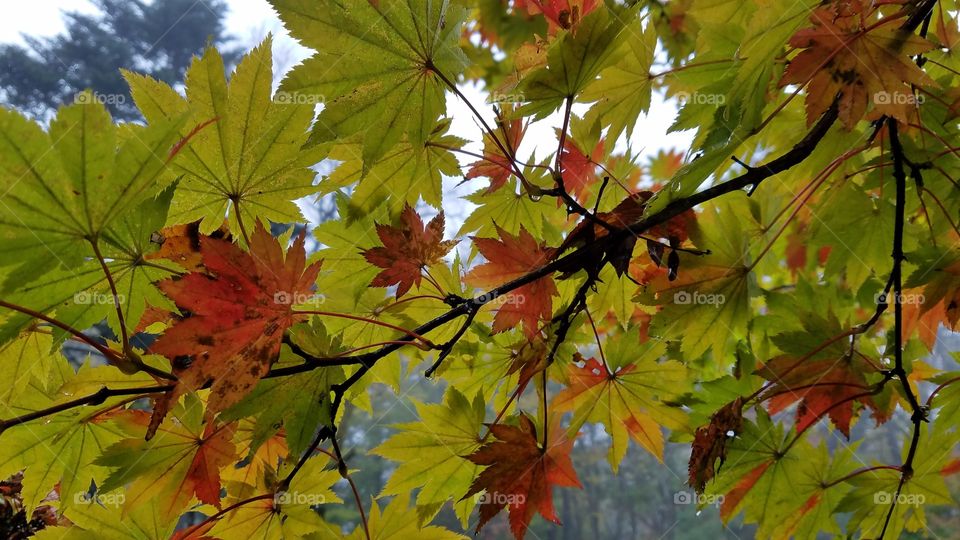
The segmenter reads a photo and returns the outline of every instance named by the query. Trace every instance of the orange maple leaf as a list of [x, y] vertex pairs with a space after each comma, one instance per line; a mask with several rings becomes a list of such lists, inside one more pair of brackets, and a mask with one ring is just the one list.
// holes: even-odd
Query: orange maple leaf
[[173, 362], [178, 381], [175, 389], [157, 403], [150, 433], [158, 426], [167, 407], [187, 391], [197, 390], [212, 381], [207, 413], [212, 415], [236, 403], [251, 391], [279, 354], [283, 334], [295, 321], [294, 305], [312, 297], [312, 289], [321, 265], [320, 261], [307, 266], [304, 245], [305, 233], [301, 232], [285, 255], [278, 242], [259, 221], [251, 238], [249, 253], [230, 242], [205, 236], [199, 238], [202, 267], [183, 276], [158, 282], [158, 287], [171, 298], [185, 315], [163, 334], [151, 348], [152, 352], [163, 355]]
[[438, 263], [458, 242], [454, 240], [442, 241], [445, 219], [442, 211], [425, 226], [419, 215], [409, 205], [405, 205], [401, 215], [400, 225], [396, 227], [377, 223], [376, 229], [383, 246], [370, 248], [361, 252], [369, 263], [384, 269], [370, 282], [372, 286], [381, 287], [398, 286], [396, 293], [397, 298], [403, 295], [414, 285], [420, 286], [423, 268]]
[[[484, 132], [484, 142], [483, 159], [473, 163], [465, 176], [465, 180], [481, 177], [486, 177], [490, 179], [490, 184], [485, 193], [491, 193], [502, 187], [513, 173], [511, 159], [504, 154], [500, 147], [488, 134]], [[498, 119], [499, 133], [500, 138], [510, 152], [515, 152], [519, 146], [526, 131], [527, 125], [521, 118], [505, 120], [502, 113]]]
[[[555, 251], [542, 243], [538, 243], [522, 225], [516, 237], [496, 225], [499, 239], [472, 237], [477, 248], [487, 261], [471, 270], [463, 279], [480, 287], [494, 287], [524, 275], [548, 262]], [[498, 306], [493, 325], [493, 332], [498, 333], [517, 326], [521, 321], [528, 337], [533, 337], [538, 332], [540, 321], [552, 318], [552, 297], [559, 294], [551, 277], [544, 277], [516, 289], [497, 301]]]
[[811, 14], [812, 27], [799, 30], [789, 41], [790, 45], [803, 50], [791, 61], [779, 83], [780, 87], [792, 84], [807, 85], [806, 106], [808, 124], [811, 124], [825, 112], [840, 92], [839, 117], [845, 128], [849, 130], [862, 118], [872, 103], [873, 111], [868, 118], [872, 120], [886, 114], [906, 124], [911, 109], [915, 109], [918, 102], [910, 86], [936, 86], [935, 82], [920, 69], [910, 57], [933, 48], [933, 44], [923, 38], [910, 34], [890, 25], [894, 18], [871, 22], [872, 11], [859, 2], [853, 2], [844, 10], [832, 4], [818, 9]]
[[585, 200], [591, 187], [597, 182], [596, 164], [604, 155], [604, 141], [600, 139], [588, 157], [575, 141], [568, 137], [564, 141], [564, 146], [560, 161], [560, 169], [563, 179], [565, 189], [581, 202]]
[[575, 29], [582, 19], [599, 5], [599, 0], [515, 0], [514, 5], [517, 10], [526, 10], [531, 16], [542, 12], [548, 23], [548, 31], [551, 35], [562, 29]]
[[797, 409], [796, 428], [799, 433], [824, 416], [829, 416], [839, 431], [849, 438], [851, 425], [856, 403], [873, 406], [869, 396], [855, 397], [871, 390], [865, 374], [877, 371], [857, 354], [850, 354], [838, 359], [833, 357], [803, 360], [790, 355], [782, 355], [772, 359], [756, 372], [774, 384], [761, 395], [761, 400], [766, 400], [769, 413], [774, 414], [799, 401]]
[[558, 423], [550, 428], [550, 442], [545, 449], [539, 445], [535, 425], [526, 415], [520, 415], [520, 427], [497, 424], [490, 425], [491, 434], [498, 440], [485, 444], [466, 458], [475, 464], [488, 466], [473, 482], [464, 498], [486, 491], [480, 498], [480, 519], [476, 529], [477, 532], [506, 506], [509, 506], [509, 519], [514, 537], [522, 539], [535, 513], [539, 512], [544, 518], [559, 524], [552, 502], [552, 490], [553, 486], [566, 487], [582, 487], [577, 478], [570, 456], [574, 441], [567, 438]]

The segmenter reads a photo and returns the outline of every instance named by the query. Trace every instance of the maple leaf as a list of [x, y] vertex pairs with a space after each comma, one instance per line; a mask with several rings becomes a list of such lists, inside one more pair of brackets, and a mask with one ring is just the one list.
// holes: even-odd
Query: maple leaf
[[201, 271], [203, 267], [203, 259], [201, 251], [201, 238], [205, 236], [212, 239], [218, 239], [232, 242], [233, 239], [225, 223], [218, 229], [205, 235], [201, 231], [201, 221], [195, 221], [190, 223], [166, 227], [152, 233], [151, 242], [159, 245], [159, 249], [145, 257], [149, 260], [162, 259], [171, 261], [187, 271]]
[[123, 219], [137, 220], [134, 211], [138, 204], [152, 197], [171, 180], [164, 157], [176, 141], [186, 116], [181, 114], [147, 127], [131, 127], [128, 136], [115, 124], [104, 106], [89, 93], [84, 93], [72, 104], [62, 107], [50, 121], [48, 131], [13, 110], [0, 107], [0, 220], [0, 267], [17, 266], [17, 270], [4, 275], [4, 292], [29, 283], [55, 269], [74, 270], [95, 255], [90, 245], [95, 242], [101, 249], [105, 249], [104, 237], [111, 228], [114, 233], [124, 228]]
[[656, 155], [650, 157], [647, 170], [652, 180], [660, 182], [670, 180], [682, 166], [684, 157], [684, 153], [674, 150], [664, 150], [660, 149]]
[[[483, 159], [473, 163], [465, 176], [466, 181], [480, 176], [490, 178], [490, 185], [485, 192], [490, 193], [502, 188], [513, 173], [510, 157], [505, 155], [498, 144], [485, 132], [483, 136], [484, 140]], [[515, 153], [519, 146], [527, 129], [528, 123], [521, 118], [509, 118], [509, 113], [498, 110], [497, 124], [499, 129], [498, 137], [511, 153]]]
[[597, 181], [596, 164], [604, 156], [604, 140], [599, 140], [588, 157], [573, 139], [568, 137], [564, 141], [564, 146], [560, 162], [560, 170], [563, 177], [564, 187], [580, 201], [584, 201], [590, 188]]
[[[180, 531], [182, 535], [175, 540], [218, 538], [226, 539], [241, 538], [279, 540], [287, 538], [305, 538], [317, 531], [335, 530], [331, 524], [323, 520], [315, 509], [318, 504], [335, 504], [343, 502], [332, 489], [335, 483], [342, 479], [336, 468], [327, 468], [330, 462], [327, 456], [320, 454], [309, 458], [303, 465], [303, 470], [291, 480], [290, 485], [284, 489], [276, 481], [267, 486], [267, 493], [273, 496], [243, 506], [204, 526], [195, 526]], [[283, 478], [294, 465], [289, 462], [283, 462], [276, 475]]]
[[[680, 340], [682, 353], [696, 358], [711, 349], [715, 360], [721, 363], [729, 361], [730, 355], [726, 354], [737, 336], [741, 335], [747, 330], [743, 322], [748, 318], [750, 289], [752, 282], [747, 261], [750, 239], [741, 229], [752, 220], [745, 212], [746, 193], [736, 198], [730, 196], [728, 204], [720, 203], [708, 206], [696, 217], [696, 226], [691, 228], [691, 237], [696, 246], [710, 248], [711, 254], [699, 256], [685, 252], [677, 252], [681, 270], [678, 276], [657, 272], [643, 289], [655, 291], [662, 309], [655, 314], [650, 326], [650, 335]], [[641, 295], [634, 299], [646, 302], [645, 298]]]
[[815, 10], [810, 16], [814, 27], [798, 30], [789, 41], [791, 46], [803, 49], [789, 64], [780, 81], [780, 87], [792, 84], [807, 84], [806, 107], [808, 126], [826, 111], [840, 92], [839, 117], [845, 128], [849, 130], [862, 118], [871, 103], [875, 107], [867, 119], [875, 119], [886, 115], [908, 123], [909, 109], [917, 104], [910, 86], [937, 86], [935, 82], [918, 67], [910, 56], [930, 50], [934, 45], [924, 39], [891, 26], [889, 22], [868, 24], [867, 18], [858, 14], [838, 13], [838, 8], [832, 4]]
[[649, 110], [654, 80], [650, 72], [657, 46], [658, 35], [653, 24], [648, 24], [641, 30], [639, 18], [628, 26], [628, 30], [634, 37], [623, 41], [615, 56], [616, 62], [601, 71], [598, 78], [584, 89], [578, 100], [585, 102], [595, 102], [585, 117], [595, 119], [610, 126], [605, 137], [611, 141], [616, 141], [622, 132], [631, 135], [641, 114]]
[[[186, 74], [186, 94], [182, 96], [170, 86], [146, 76], [123, 72], [134, 98], [150, 125], [186, 114], [192, 119], [181, 129], [182, 137], [190, 136], [189, 142], [179, 150], [171, 164], [182, 177], [171, 207], [171, 222], [182, 223], [201, 219], [202, 232], [210, 234], [227, 218], [232, 230], [239, 230], [239, 222], [252, 223], [257, 219], [279, 222], [303, 221], [300, 211], [293, 200], [314, 193], [313, 181], [315, 174], [309, 167], [324, 156], [303, 149], [313, 115], [313, 106], [305, 102], [285, 98], [282, 94], [271, 98], [272, 64], [272, 37], [268, 38], [241, 59], [228, 83], [223, 59], [217, 50], [211, 47], [192, 63]], [[196, 125], [206, 125], [199, 132], [191, 133]]]
[[500, 424], [490, 425], [491, 434], [497, 439], [485, 444], [466, 458], [476, 464], [487, 466], [474, 481], [464, 498], [486, 491], [480, 499], [480, 520], [476, 528], [477, 532], [505, 506], [509, 506], [509, 518], [513, 534], [519, 540], [523, 538], [531, 519], [537, 511], [548, 520], [559, 523], [552, 503], [552, 487], [581, 487], [569, 455], [575, 441], [566, 437], [558, 425], [552, 426], [550, 441], [546, 448], [541, 447], [537, 439], [536, 427], [528, 417], [521, 414], [519, 427]]
[[[160, 425], [154, 437], [149, 442], [138, 436], [124, 439], [106, 448], [96, 461], [98, 465], [113, 468], [112, 472], [99, 487], [101, 492], [108, 493], [128, 484], [125, 497], [132, 507], [145, 504], [162, 494], [163, 502], [159, 504], [160, 517], [165, 520], [174, 519], [195, 497], [202, 502], [219, 507], [221, 488], [219, 470], [237, 459], [236, 449], [232, 441], [236, 423], [218, 425], [201, 423], [202, 406], [198, 399], [188, 399], [173, 410], [174, 419], [169, 419]], [[127, 411], [123, 419], [124, 431], [138, 434], [150, 420], [143, 411]]]
[[904, 291], [904, 297], [909, 298], [906, 294], [915, 294], [922, 302], [905, 303], [903, 307], [905, 316], [904, 329], [905, 337], [909, 337], [917, 328], [928, 345], [932, 345], [940, 322], [952, 329], [957, 328], [960, 321], [960, 268], [960, 250], [953, 249], [944, 251], [932, 248], [922, 250], [913, 256], [919, 268], [906, 280], [905, 287], [916, 290]]
[[581, 19], [592, 11], [600, 4], [599, 0], [514, 0], [514, 9], [525, 10], [531, 15], [543, 14], [548, 23], [548, 31], [552, 35], [561, 30], [575, 30]]
[[548, 49], [546, 65], [535, 70], [521, 80], [517, 88], [526, 103], [518, 110], [522, 114], [531, 114], [538, 118], [544, 117], [560, 107], [566, 99], [576, 96], [595, 80], [598, 73], [613, 61], [614, 54], [626, 32], [628, 22], [634, 19], [636, 7], [627, 8], [611, 7], [598, 3], [598, 7], [583, 19], [575, 32], [567, 32], [552, 43]]
[[368, 262], [383, 269], [371, 282], [371, 286], [382, 287], [397, 286], [396, 297], [404, 296], [415, 284], [418, 288], [421, 282], [423, 269], [438, 263], [457, 244], [456, 240], [442, 240], [444, 229], [444, 215], [442, 211], [425, 226], [422, 220], [413, 208], [405, 206], [400, 216], [400, 226], [377, 224], [376, 229], [383, 246], [367, 249], [362, 252]]
[[[471, 237], [479, 252], [489, 261], [472, 269], [463, 279], [467, 282], [482, 287], [494, 287], [521, 276], [545, 264], [554, 255], [554, 250], [539, 242], [521, 225], [519, 234], [515, 236], [496, 226], [499, 239]], [[498, 306], [493, 325], [493, 333], [503, 332], [522, 323], [527, 337], [533, 337], [539, 330], [539, 322], [548, 319], [552, 316], [552, 296], [556, 296], [558, 292], [552, 278], [544, 277], [515, 289], [507, 300]]]
[[699, 493], [703, 492], [707, 483], [715, 476], [717, 468], [723, 465], [726, 458], [728, 441], [740, 433], [743, 420], [742, 399], [739, 397], [722, 407], [713, 414], [708, 425], [697, 428], [691, 448], [688, 470], [688, 484]]
[[[247, 253], [232, 242], [201, 236], [200, 249], [204, 270], [191, 272], [181, 277], [168, 279], [156, 284], [187, 316], [177, 321], [150, 347], [153, 352], [166, 356], [174, 365], [178, 380], [175, 390], [164, 397], [171, 404], [186, 392], [199, 389], [212, 380], [211, 395], [207, 404], [208, 414], [214, 414], [236, 403], [251, 391], [277, 357], [285, 330], [294, 323], [293, 306], [312, 296], [311, 288], [320, 269], [321, 261], [307, 265], [304, 247], [305, 231], [301, 232], [285, 255], [279, 243], [258, 220]], [[161, 403], [151, 425], [159, 425], [164, 409]]]
[[[420, 540], [468, 540], [464, 535], [458, 534], [438, 526], [423, 526], [419, 523], [417, 513], [409, 511], [409, 496], [405, 494], [393, 498], [383, 510], [375, 499], [371, 499], [370, 513], [367, 523], [369, 531], [369, 538], [380, 540], [406, 540], [412, 538]], [[355, 528], [351, 535], [345, 537], [349, 540], [364, 540], [368, 537], [363, 526]]]
[[768, 399], [767, 406], [769, 413], [774, 414], [799, 401], [796, 416], [796, 430], [802, 431], [827, 414], [839, 431], [849, 438], [852, 419], [857, 404], [871, 405], [872, 401], [869, 396], [854, 398], [870, 391], [866, 375], [873, 370], [871, 365], [855, 354], [851, 355], [846, 354], [839, 358], [810, 359], [804, 360], [791, 355], [782, 355], [768, 361], [757, 373], [773, 383], [760, 399]]
[[[402, 495], [415, 488], [421, 488], [416, 501], [418, 508], [431, 508], [434, 513], [451, 498], [456, 500], [470, 484], [477, 472], [477, 466], [463, 458], [480, 448], [479, 435], [485, 413], [484, 400], [479, 394], [472, 402], [452, 386], [447, 390], [443, 404], [428, 404], [416, 403], [418, 421], [395, 426], [400, 432], [370, 451], [371, 453], [398, 462], [398, 468], [386, 483], [380, 496]], [[472, 500], [466, 499], [455, 504], [454, 509], [465, 524], [474, 505]]]
[[401, 5], [387, 2], [352, 2], [347, 4], [334, 0], [307, 2], [300, 0], [274, 0], [273, 5], [292, 35], [317, 52], [292, 70], [281, 83], [280, 90], [286, 93], [320, 97], [326, 103], [314, 126], [313, 141], [323, 142], [361, 133], [363, 137], [362, 157], [365, 167], [372, 165], [406, 134], [414, 147], [420, 147], [434, 128], [437, 118], [445, 109], [445, 84], [436, 73], [455, 81], [468, 63], [458, 44], [465, 9], [457, 3], [414, 0]]
[[[646, 348], [635, 362], [627, 362], [625, 354], [615, 359], [609, 356], [612, 366], [594, 358], [584, 359], [577, 353], [574, 364], [569, 365], [569, 386], [555, 396], [553, 404], [557, 411], [575, 411], [569, 430], [577, 430], [587, 421], [595, 421], [603, 424], [611, 438], [608, 459], [615, 472], [626, 453], [629, 437], [662, 462], [664, 442], [661, 424], [666, 424], [675, 430], [684, 426], [685, 414], [664, 405], [662, 399], [679, 395], [686, 376], [685, 368], [676, 361], [657, 363], [656, 358], [665, 353], [665, 347], [661, 344]], [[635, 345], [631, 342], [630, 349], [635, 350]]]
[[328, 155], [329, 159], [342, 161], [332, 173], [324, 177], [318, 185], [319, 195], [324, 195], [353, 186], [347, 211], [340, 214], [352, 221], [373, 214], [386, 200], [390, 215], [398, 215], [405, 205], [416, 206], [420, 199], [437, 209], [442, 207], [442, 179], [444, 175], [454, 177], [461, 175], [461, 168], [453, 151], [458, 150], [465, 144], [464, 140], [446, 133], [451, 124], [451, 119], [441, 119], [422, 144], [414, 144], [408, 137], [404, 137], [374, 162], [362, 160], [363, 141], [359, 135], [338, 141], [332, 147]]

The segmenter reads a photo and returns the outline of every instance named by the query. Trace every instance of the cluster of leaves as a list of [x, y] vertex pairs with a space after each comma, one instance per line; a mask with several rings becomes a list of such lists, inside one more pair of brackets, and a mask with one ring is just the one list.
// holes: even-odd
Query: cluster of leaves
[[[21, 474], [19, 505], [55, 514], [38, 538], [323, 538], [343, 536], [316, 508], [343, 502], [332, 488], [353, 482], [337, 436], [346, 406], [371, 411], [370, 384], [398, 387], [404, 369], [420, 367], [447, 386], [443, 403], [416, 403], [418, 418], [372, 452], [397, 463], [378, 500], [353, 499], [361, 515], [352, 538], [461, 538], [431, 521], [449, 506], [465, 528], [481, 528], [506, 508], [512, 533], [522, 539], [536, 514], [559, 523], [552, 490], [580, 486], [570, 452], [585, 424], [601, 424], [609, 437], [609, 465], [616, 471], [633, 444], [661, 459], [667, 440], [691, 444], [690, 487], [722, 500], [721, 517], [756, 523], [759, 538], [815, 538], [820, 532], [890, 538], [924, 528], [928, 506], [955, 504], [946, 482], [959, 468], [960, 376], [956, 365], [927, 360], [942, 328], [960, 324], [960, 163], [956, 146], [960, 103], [956, 1], [750, 0], [644, 2], [411, 0], [407, 2], [272, 0], [286, 27], [315, 54], [288, 73], [273, 96], [270, 39], [248, 53], [229, 77], [215, 48], [193, 60], [182, 93], [149, 77], [124, 72], [145, 124], [116, 124], [93, 98], [62, 107], [47, 129], [10, 110], [0, 111], [0, 366], [9, 382], [0, 392], [0, 478]], [[695, 130], [689, 152], [662, 152], [645, 164], [627, 144], [657, 90], [681, 101], [673, 131]], [[339, 217], [311, 230], [321, 249], [308, 255], [302, 226], [272, 236], [270, 224], [303, 223], [296, 201], [316, 194], [336, 197]], [[907, 427], [899, 462], [885, 464], [858, 452], [867, 424]], [[473, 209], [455, 235], [445, 229], [442, 178], [462, 176], [477, 188], [467, 199]], [[449, 134], [451, 100], [464, 101], [482, 133], [472, 142]], [[523, 135], [536, 122], [560, 124], [546, 157], [537, 161]], [[492, 107], [468, 102], [456, 84], [481, 80], [490, 90]], [[62, 355], [67, 343], [80, 341], [90, 349], [76, 370]], [[316, 183], [313, 165], [326, 158], [337, 166]], [[196, 524], [175, 531], [179, 518], [190, 511], [204, 515]]]

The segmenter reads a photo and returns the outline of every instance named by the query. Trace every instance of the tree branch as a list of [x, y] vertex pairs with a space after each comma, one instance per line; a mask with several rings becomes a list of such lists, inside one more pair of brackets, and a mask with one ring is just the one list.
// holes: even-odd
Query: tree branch
[[894, 337], [894, 346], [895, 364], [891, 374], [897, 377], [901, 383], [904, 393], [911, 408], [911, 421], [913, 425], [913, 431], [907, 455], [901, 468], [901, 476], [881, 531], [880, 538], [884, 537], [887, 530], [898, 500], [905, 482], [912, 477], [914, 461], [919, 442], [921, 423], [928, 420], [926, 409], [919, 404], [918, 399], [910, 386], [903, 362], [903, 350], [902, 335], [903, 325], [902, 302], [902, 263], [905, 259], [903, 247], [907, 179], [905, 169], [905, 154], [899, 138], [897, 122], [894, 118], [887, 118], [886, 122], [889, 134], [894, 168], [893, 174], [896, 185], [896, 209], [892, 256], [894, 263], [892, 275], [894, 298], [894, 314], [895, 318]]

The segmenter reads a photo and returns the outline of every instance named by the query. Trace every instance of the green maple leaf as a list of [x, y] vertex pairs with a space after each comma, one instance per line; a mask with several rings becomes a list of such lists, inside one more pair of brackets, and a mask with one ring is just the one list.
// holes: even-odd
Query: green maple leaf
[[642, 31], [638, 20], [626, 28], [633, 35], [621, 43], [616, 55], [617, 61], [601, 71], [598, 79], [586, 87], [579, 97], [578, 101], [595, 102], [587, 116], [588, 122], [598, 120], [608, 125], [607, 139], [615, 141], [624, 131], [630, 136], [640, 115], [647, 112], [650, 106], [653, 80], [650, 71], [653, 62], [658, 37], [651, 22]]
[[[466, 536], [458, 534], [438, 526], [431, 526], [421, 527], [417, 519], [417, 513], [408, 511], [409, 496], [405, 494], [393, 498], [385, 509], [381, 509], [375, 499], [371, 501], [368, 523], [370, 537], [379, 540], [404, 540], [415, 537], [419, 540], [466, 540]], [[364, 540], [366, 536], [363, 527], [358, 527], [347, 538], [351, 540]]]
[[[154, 306], [170, 308], [174, 307], [151, 283], [177, 274], [178, 270], [159, 262], [146, 260], [146, 256], [158, 249], [160, 245], [151, 241], [152, 234], [163, 227], [175, 188], [171, 186], [156, 196], [140, 203], [133, 212], [128, 213], [113, 221], [100, 236], [99, 248], [116, 286], [120, 310], [128, 329], [136, 327], [148, 302]], [[119, 329], [118, 315], [109, 283], [98, 259], [88, 258], [69, 268], [58, 268], [46, 273], [42, 277], [19, 287], [6, 296], [7, 300], [44, 313], [55, 312], [58, 320], [75, 328], [84, 329], [106, 319], [112, 328]], [[11, 313], [0, 327], [0, 342], [9, 339], [33, 322], [32, 317], [19, 313]], [[57, 344], [70, 335], [58, 328], [53, 328]]]
[[201, 58], [196, 58], [186, 74], [186, 98], [167, 85], [147, 77], [125, 72], [134, 99], [150, 124], [162, 122], [169, 118], [189, 114], [191, 119], [185, 126], [183, 135], [191, 139], [179, 152], [174, 162], [175, 168], [182, 178], [173, 201], [168, 221], [172, 223], [184, 223], [202, 219], [201, 230], [206, 234], [220, 227], [227, 216], [233, 230], [239, 230], [238, 219], [250, 227], [259, 219], [277, 222], [304, 221], [293, 200], [314, 193], [313, 181], [315, 173], [309, 168], [321, 159], [319, 153], [302, 151], [313, 115], [314, 104], [288, 100], [279, 95], [271, 99], [272, 74], [271, 37], [241, 59], [228, 85], [225, 79], [223, 60], [215, 49], [209, 47]]
[[[155, 505], [136, 505], [124, 506], [125, 498], [121, 492], [110, 496], [102, 495], [98, 498], [90, 497], [89, 502], [66, 514], [74, 526], [64, 530], [60, 527], [46, 527], [36, 538], [55, 540], [154, 540], [160, 538], [169, 538], [176, 526], [175, 522], [158, 519]], [[50, 533], [48, 537], [41, 533]]]
[[779, 538], [793, 535], [806, 536], [828, 530], [838, 530], [831, 515], [846, 490], [842, 485], [837, 489], [831, 489], [860, 464], [851, 449], [838, 451], [833, 459], [823, 444], [816, 450], [803, 439], [790, 447], [794, 432], [772, 422], [765, 412], [758, 410], [756, 422], [746, 422], [744, 430], [729, 442], [728, 453], [718, 476], [707, 488], [708, 496], [719, 496], [721, 518], [727, 522], [743, 511], [745, 523], [759, 523], [758, 538]]
[[100, 243], [105, 232], [170, 179], [166, 164], [184, 119], [183, 114], [175, 115], [146, 127], [130, 125], [117, 127], [104, 107], [86, 92], [86, 98], [60, 109], [46, 132], [37, 124], [10, 110], [0, 109], [0, 240], [0, 265], [17, 265], [17, 269], [7, 275], [3, 288], [9, 291], [37, 279], [55, 268], [72, 269], [94, 254], [92, 246]]
[[445, 134], [450, 124], [450, 120], [443, 120], [434, 129], [423, 144], [414, 145], [407, 136], [392, 147], [372, 165], [361, 159], [363, 144], [358, 137], [352, 137], [353, 142], [342, 142], [333, 147], [329, 155], [331, 159], [343, 161], [332, 174], [323, 179], [319, 186], [321, 193], [327, 193], [357, 184], [350, 197], [347, 216], [354, 218], [370, 213], [385, 201], [392, 215], [398, 215], [405, 203], [414, 208], [420, 198], [437, 209], [441, 207], [441, 182], [443, 175], [460, 176], [460, 166], [455, 156], [443, 147], [460, 148], [466, 142], [462, 139]]
[[[302, 469], [292, 480], [290, 486], [284, 491], [275, 492], [271, 499], [265, 499], [239, 508], [218, 521], [210, 533], [219, 538], [244, 538], [270, 540], [281, 540], [289, 538], [308, 538], [319, 531], [323, 538], [340, 537], [337, 527], [324, 521], [313, 508], [318, 505], [344, 503], [331, 489], [342, 478], [336, 468], [324, 468], [331, 462], [327, 456], [320, 454], [307, 460]], [[285, 461], [278, 472], [281, 478], [288, 474], [294, 463]]]
[[[853, 488], [838, 505], [838, 511], [854, 513], [847, 528], [851, 530], [859, 529], [864, 538], [879, 538], [892, 503], [896, 500], [885, 537], [899, 539], [904, 531], [917, 532], [923, 530], [927, 521], [926, 514], [929, 507], [935, 505], [956, 506], [957, 502], [952, 497], [940, 470], [952, 459], [952, 451], [960, 441], [960, 434], [949, 423], [936, 421], [930, 429], [926, 424], [921, 426], [921, 438], [913, 464], [914, 470], [912, 476], [905, 481], [898, 497], [896, 492], [901, 477], [898, 471], [889, 469], [879, 470], [872, 474], [860, 474], [849, 481]], [[909, 444], [902, 449], [902, 455], [905, 460]]]
[[28, 383], [35, 378], [42, 380], [47, 379], [58, 363], [62, 364], [63, 360], [52, 352], [52, 339], [48, 333], [36, 331], [22, 333], [18, 338], [0, 346], [0, 364], [4, 379], [10, 382], [0, 390], [0, 404], [4, 409], [19, 402], [24, 393], [29, 390]]
[[422, 520], [429, 520], [447, 500], [454, 499], [456, 511], [464, 524], [474, 505], [473, 500], [460, 501], [476, 475], [478, 466], [463, 458], [480, 447], [480, 433], [485, 414], [483, 397], [477, 395], [472, 402], [453, 387], [447, 390], [444, 404], [416, 404], [419, 421], [394, 426], [399, 432], [370, 452], [399, 463], [381, 492], [381, 496], [402, 495], [416, 488], [421, 488], [416, 501], [418, 508], [428, 507], [421, 515]]
[[[59, 505], [62, 511], [84, 503], [83, 495], [89, 491], [91, 481], [101, 481], [106, 475], [108, 470], [94, 463], [106, 447], [120, 440], [124, 434], [107, 416], [100, 417], [83, 408], [73, 408], [45, 417], [41, 420], [11, 427], [2, 433], [0, 449], [0, 476], [5, 478], [25, 468], [22, 497], [26, 508], [35, 508], [58, 484], [61, 495]], [[65, 386], [75, 377], [65, 359], [59, 358], [53, 375], [45, 384], [37, 379], [25, 385], [30, 393], [29, 398], [5, 407], [6, 412], [19, 415], [41, 410], [79, 397]], [[122, 402], [122, 398], [110, 398], [98, 407], [103, 411]], [[148, 376], [138, 380], [141, 385], [145, 378], [152, 382]]]
[[552, 43], [548, 51], [546, 65], [523, 78], [517, 87], [517, 91], [525, 104], [519, 109], [518, 114], [543, 118], [560, 107], [566, 99], [573, 99], [591, 84], [600, 72], [612, 62], [622, 40], [635, 38], [627, 30], [637, 18], [637, 8], [611, 8], [601, 5], [583, 19], [574, 31], [568, 31]]
[[521, 226], [536, 236], [541, 236], [543, 232], [543, 206], [523, 192], [517, 192], [517, 180], [509, 180], [502, 188], [490, 194], [487, 189], [482, 189], [466, 197], [468, 201], [479, 206], [467, 218], [457, 234], [461, 236], [476, 230], [477, 236], [497, 236], [497, 227], [513, 234], [518, 234]]
[[437, 119], [445, 110], [445, 85], [436, 72], [454, 82], [468, 63], [458, 44], [465, 9], [450, 0], [412, 0], [408, 2], [355, 2], [347, 4], [332, 0], [275, 0], [273, 5], [293, 36], [317, 52], [295, 68], [281, 84], [280, 92], [321, 97], [326, 104], [313, 129], [313, 141], [320, 142], [340, 139], [356, 133], [363, 133], [362, 159], [366, 169], [379, 161], [405, 134], [413, 146], [420, 147], [429, 138]]
[[712, 350], [714, 360], [725, 367], [731, 358], [729, 353], [737, 339], [745, 335], [749, 312], [750, 291], [754, 286], [749, 266], [749, 254], [750, 238], [743, 229], [743, 224], [751, 221], [742, 215], [746, 194], [741, 194], [739, 198], [709, 206], [698, 219], [697, 228], [690, 234], [697, 245], [712, 252], [701, 257], [680, 252], [679, 278], [671, 282], [664, 277], [657, 277], [648, 288], [657, 291], [662, 308], [651, 321], [650, 334], [679, 340], [685, 358], [695, 359]]
[[675, 361], [657, 362], [666, 352], [665, 343], [650, 340], [640, 352], [634, 342], [635, 334], [627, 332], [605, 343], [606, 364], [593, 357], [582, 366], [570, 365], [569, 386], [555, 397], [554, 405], [559, 411], [574, 411], [569, 430], [576, 434], [586, 421], [601, 423], [612, 439], [607, 458], [615, 472], [627, 453], [628, 442], [631, 438], [659, 460], [663, 459], [664, 441], [661, 424], [668, 426], [672, 430], [683, 430], [686, 416], [682, 411], [664, 405], [662, 400], [675, 397], [683, 393], [687, 374], [683, 365]]

